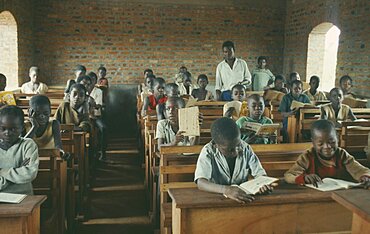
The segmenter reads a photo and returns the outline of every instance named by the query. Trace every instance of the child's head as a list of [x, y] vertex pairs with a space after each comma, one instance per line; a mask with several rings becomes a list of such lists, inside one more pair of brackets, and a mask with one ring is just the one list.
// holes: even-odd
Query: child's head
[[225, 61], [226, 60], [231, 60], [235, 58], [235, 46], [233, 42], [231, 41], [225, 41], [222, 45], [222, 49]]
[[200, 74], [197, 79], [197, 83], [200, 88], [204, 88], [205, 89], [209, 82], [208, 81], [208, 77], [204, 74]]
[[89, 72], [87, 75], [91, 78], [91, 83], [93, 88], [97, 83], [97, 78], [98, 80], [97, 74], [93, 72]]
[[338, 140], [334, 124], [331, 121], [327, 120], [318, 120], [313, 123], [311, 127], [311, 135], [313, 146], [317, 153], [319, 155], [324, 158], [329, 159], [333, 157], [338, 147]]
[[267, 63], [267, 58], [265, 56], [262, 56], [258, 57], [258, 67], [264, 69], [266, 67]]
[[150, 88], [151, 90], [152, 88], [154, 79], [156, 79], [155, 75], [151, 74], [148, 74], [145, 79], [144, 82], [146, 87]]
[[79, 84], [80, 84], [84, 85], [87, 91], [89, 92], [92, 89], [90, 89], [92, 82], [90, 77], [86, 75], [78, 77], [76, 82]]
[[105, 78], [107, 71], [107, 70], [104, 66], [100, 66], [98, 69], [98, 75], [99, 79], [104, 78]]
[[165, 117], [169, 120], [171, 124], [177, 125], [178, 121], [178, 109], [184, 108], [185, 107], [185, 103], [183, 99], [179, 97], [169, 97], [165, 103]]
[[154, 74], [152, 69], [145, 69], [144, 72], [144, 79], [148, 77], [148, 75], [153, 75]]
[[241, 102], [245, 99], [246, 91], [244, 86], [240, 84], [236, 84], [238, 85], [234, 85], [231, 90], [231, 97], [233, 101], [241, 101]]
[[292, 72], [291, 74], [290, 72], [289, 81], [291, 85], [293, 81], [296, 80], [300, 80], [300, 76], [298, 72]]
[[254, 119], [256, 120], [260, 119], [264, 111], [265, 107], [263, 97], [258, 94], [253, 94], [249, 96], [247, 100], [248, 102], [248, 106], [249, 116]]
[[39, 74], [39, 68], [35, 66], [31, 66], [33, 67], [30, 67], [29, 71], [29, 75], [31, 82], [35, 83], [36, 81], [37, 83], [37, 78]]
[[303, 87], [303, 85], [302, 81], [298, 80], [294, 80], [291, 84], [291, 90], [292, 88], [291, 92], [293, 96], [293, 97], [297, 98], [301, 95]]
[[179, 88], [177, 84], [173, 83], [169, 83], [165, 85], [165, 92], [167, 97], [179, 97]]
[[82, 84], [77, 83], [73, 85], [72, 85], [70, 93], [70, 103], [71, 107], [76, 108], [78, 108], [85, 102], [87, 90], [85, 86]]
[[183, 73], [187, 72], [187, 67], [183, 66], [182, 65], [179, 69], [179, 73]]
[[279, 90], [281, 90], [284, 86], [285, 79], [283, 75], [277, 75], [275, 78], [274, 83], [274, 87]]
[[211, 127], [211, 133], [212, 139], [219, 151], [226, 157], [235, 157], [239, 155], [241, 150], [240, 130], [236, 124], [233, 120], [229, 118], [224, 117], [214, 121]]
[[353, 81], [351, 77], [347, 75], [340, 77], [340, 87], [342, 90], [344, 94], [350, 93], [352, 86]]
[[36, 95], [31, 98], [29, 102], [30, 107], [28, 111], [29, 116], [35, 118], [38, 123], [42, 126], [46, 126], [49, 121], [49, 120], [51, 113], [51, 105], [50, 101], [48, 97], [43, 95]]
[[192, 77], [191, 73], [190, 72], [187, 72], [183, 73], [183, 82], [184, 86], [189, 87], [192, 83], [191, 77]]
[[314, 91], [316, 91], [318, 88], [320, 83], [320, 79], [319, 77], [314, 75], [315, 76], [311, 76], [309, 84], [310, 85], [310, 89]]
[[153, 92], [155, 96], [163, 96], [164, 93], [165, 81], [163, 78], [159, 77], [158, 77], [153, 80]]
[[81, 76], [87, 75], [86, 74], [86, 67], [82, 65], [77, 65], [74, 71], [74, 72], [76, 79]]
[[344, 98], [344, 96], [342, 90], [338, 88], [335, 88], [331, 89], [331, 90], [329, 94], [329, 99], [331, 102], [333, 106], [339, 107], [341, 104]]
[[0, 73], [0, 91], [4, 91], [7, 83], [7, 80], [5, 75]]
[[5, 106], [0, 109], [0, 144], [3, 148], [8, 149], [18, 141], [19, 137], [20, 137], [24, 127], [24, 114], [21, 108], [20, 108], [16, 106]]

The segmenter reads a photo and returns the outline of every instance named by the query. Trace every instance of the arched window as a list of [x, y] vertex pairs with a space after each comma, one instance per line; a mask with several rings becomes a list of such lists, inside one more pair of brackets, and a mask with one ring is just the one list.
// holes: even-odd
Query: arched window
[[7, 11], [0, 12], [0, 49], [1, 53], [0, 72], [4, 74], [7, 78], [7, 90], [17, 88], [19, 84], [18, 83], [18, 55], [17, 24], [14, 17], [11, 13]]
[[339, 38], [340, 32], [339, 28], [331, 23], [326, 22], [322, 23], [314, 28], [309, 35], [308, 42], [307, 67], [307, 74], [306, 72], [307, 82], [308, 82], [310, 77], [313, 75], [319, 76], [321, 80], [319, 89], [326, 91], [328, 91], [335, 86], [336, 69], [337, 61], [337, 54], [339, 42]]

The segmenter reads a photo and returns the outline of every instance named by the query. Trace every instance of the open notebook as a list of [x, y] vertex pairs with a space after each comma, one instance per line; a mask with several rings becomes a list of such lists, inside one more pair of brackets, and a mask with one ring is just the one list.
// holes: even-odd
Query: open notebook
[[0, 195], [0, 202], [5, 203], [19, 203], [26, 198], [27, 195], [22, 194], [18, 194], [6, 193], [1, 192]]
[[248, 194], [252, 194], [254, 195], [259, 192], [260, 188], [261, 188], [266, 185], [269, 185], [273, 183], [278, 181], [279, 179], [271, 177], [265, 176], [260, 176], [256, 178], [243, 183], [238, 186], [239, 185], [232, 185], [238, 187], [244, 191]]
[[343, 189], [347, 189], [361, 186], [361, 183], [355, 183], [338, 179], [328, 178], [324, 178], [322, 181], [322, 183], [318, 183], [318, 187], [317, 188], [311, 184], [306, 184], [305, 186], [321, 191], [330, 191]]

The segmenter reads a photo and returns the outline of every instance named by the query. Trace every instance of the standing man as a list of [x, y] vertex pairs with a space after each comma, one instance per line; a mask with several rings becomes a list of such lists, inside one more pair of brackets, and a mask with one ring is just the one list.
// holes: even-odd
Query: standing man
[[224, 60], [218, 64], [216, 71], [216, 85], [215, 85], [217, 100], [227, 101], [231, 101], [231, 90], [233, 86], [237, 84], [241, 84], [247, 86], [251, 85], [251, 75], [248, 68], [247, 63], [243, 60], [235, 57], [235, 47], [233, 42], [229, 41], [225, 41], [222, 46], [224, 56]]

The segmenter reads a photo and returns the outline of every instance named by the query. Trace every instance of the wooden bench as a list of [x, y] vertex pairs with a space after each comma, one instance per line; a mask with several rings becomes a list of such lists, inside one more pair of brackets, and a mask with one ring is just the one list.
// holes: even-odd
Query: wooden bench
[[368, 138], [370, 131], [370, 121], [364, 122], [357, 121], [355, 122], [344, 122], [342, 123], [341, 134], [341, 138], [340, 147], [344, 148], [351, 154], [356, 157], [356, 159], [360, 160], [361, 159], [366, 159], [366, 156], [365, 149], [368, 145]]

